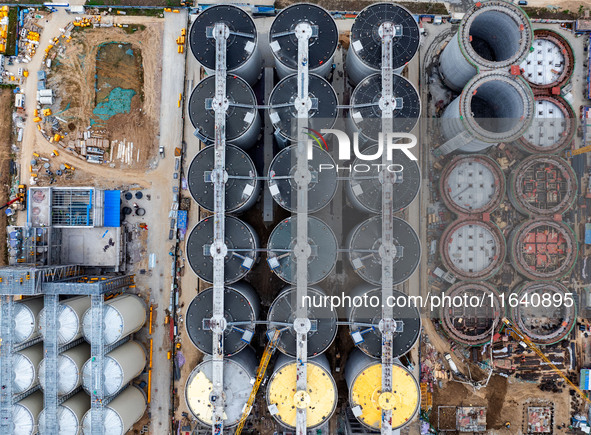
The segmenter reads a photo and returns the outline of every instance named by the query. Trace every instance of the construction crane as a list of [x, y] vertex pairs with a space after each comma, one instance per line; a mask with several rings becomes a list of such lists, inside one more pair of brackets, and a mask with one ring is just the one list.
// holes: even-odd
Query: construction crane
[[556, 365], [552, 363], [536, 345], [530, 341], [528, 337], [517, 329], [507, 318], [503, 318], [503, 322], [510, 333], [515, 339], [527, 345], [531, 349], [548, 365], [573, 389], [587, 402], [591, 404], [591, 399], [560, 370]]
[[240, 435], [242, 430], [244, 427], [246, 420], [255, 401], [256, 395], [264, 377], [271, 358], [277, 347], [280, 335], [282, 331], [279, 329], [275, 329], [266, 347], [261, 361], [257, 370], [256, 377], [253, 387], [234, 435]]
[[566, 158], [570, 158], [577, 155], [589, 152], [591, 151], [591, 145], [573, 150], [566, 150], [564, 154], [565, 159]]

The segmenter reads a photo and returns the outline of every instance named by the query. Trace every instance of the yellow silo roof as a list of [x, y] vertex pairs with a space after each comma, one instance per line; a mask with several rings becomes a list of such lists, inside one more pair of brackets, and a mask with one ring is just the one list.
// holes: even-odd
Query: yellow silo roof
[[[194, 414], [205, 423], [211, 424], [213, 409], [210, 400], [210, 394], [212, 390], [212, 383], [202, 371], [198, 371], [192, 378], [188, 384], [186, 394], [188, 405]], [[224, 411], [224, 413], [223, 419], [228, 419]]]
[[382, 366], [380, 362], [366, 367], [354, 380], [351, 390], [351, 407], [360, 406], [362, 413], [357, 418], [371, 428], [381, 429], [381, 414], [380, 397], [382, 403], [389, 402], [392, 407], [392, 427], [397, 428], [402, 426], [414, 416], [419, 402], [419, 390], [415, 379], [407, 370], [395, 364], [392, 371], [393, 381], [393, 393], [387, 397], [383, 396], [381, 392], [382, 374]]
[[[311, 428], [320, 425], [330, 417], [334, 411], [337, 397], [335, 384], [331, 375], [323, 367], [308, 361], [307, 368], [307, 389], [309, 400], [309, 404], [307, 408], [307, 427]], [[268, 388], [267, 398], [269, 405], [275, 405], [278, 411], [275, 415], [283, 424], [295, 428], [296, 420], [296, 407], [293, 399], [296, 394], [296, 363], [294, 362], [282, 367], [274, 374]]]

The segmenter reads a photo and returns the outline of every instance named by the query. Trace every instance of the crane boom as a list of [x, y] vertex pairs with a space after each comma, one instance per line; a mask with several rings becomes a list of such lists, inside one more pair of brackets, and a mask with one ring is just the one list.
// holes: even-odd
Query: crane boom
[[551, 362], [537, 346], [529, 340], [529, 338], [515, 327], [507, 318], [503, 318], [503, 322], [513, 337], [523, 342], [531, 349], [547, 364], [573, 389], [586, 401], [591, 404], [591, 399], [560, 370], [555, 364]]
[[591, 151], [591, 145], [587, 145], [589, 146], [582, 147], [574, 150], [566, 150], [564, 156], [566, 158], [568, 158]]

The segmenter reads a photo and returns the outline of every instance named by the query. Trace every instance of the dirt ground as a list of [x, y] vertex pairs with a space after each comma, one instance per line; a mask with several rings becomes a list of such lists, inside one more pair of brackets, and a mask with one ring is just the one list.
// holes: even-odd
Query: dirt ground
[[[11, 89], [0, 89], [0, 206], [8, 202], [10, 186], [10, 172], [11, 134], [12, 94]], [[7, 266], [7, 248], [5, 243], [0, 243], [0, 266]], [[0, 213], [0, 228], [5, 228], [7, 224], [7, 218], [3, 209]]]

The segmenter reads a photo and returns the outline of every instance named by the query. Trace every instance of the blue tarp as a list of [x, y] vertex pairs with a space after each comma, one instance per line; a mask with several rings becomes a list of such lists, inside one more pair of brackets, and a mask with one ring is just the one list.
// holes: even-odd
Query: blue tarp
[[103, 205], [104, 211], [104, 227], [120, 227], [120, 195], [121, 195], [119, 190], [104, 190], [104, 201]]
[[585, 244], [591, 244], [591, 223], [586, 223], [585, 228]]
[[589, 369], [582, 369], [580, 373], [580, 384], [579, 388], [584, 391], [586, 391], [591, 390], [591, 385], [589, 373]]
[[177, 216], [177, 228], [181, 230], [186, 230], [187, 226], [187, 211], [183, 210], [179, 210]]

